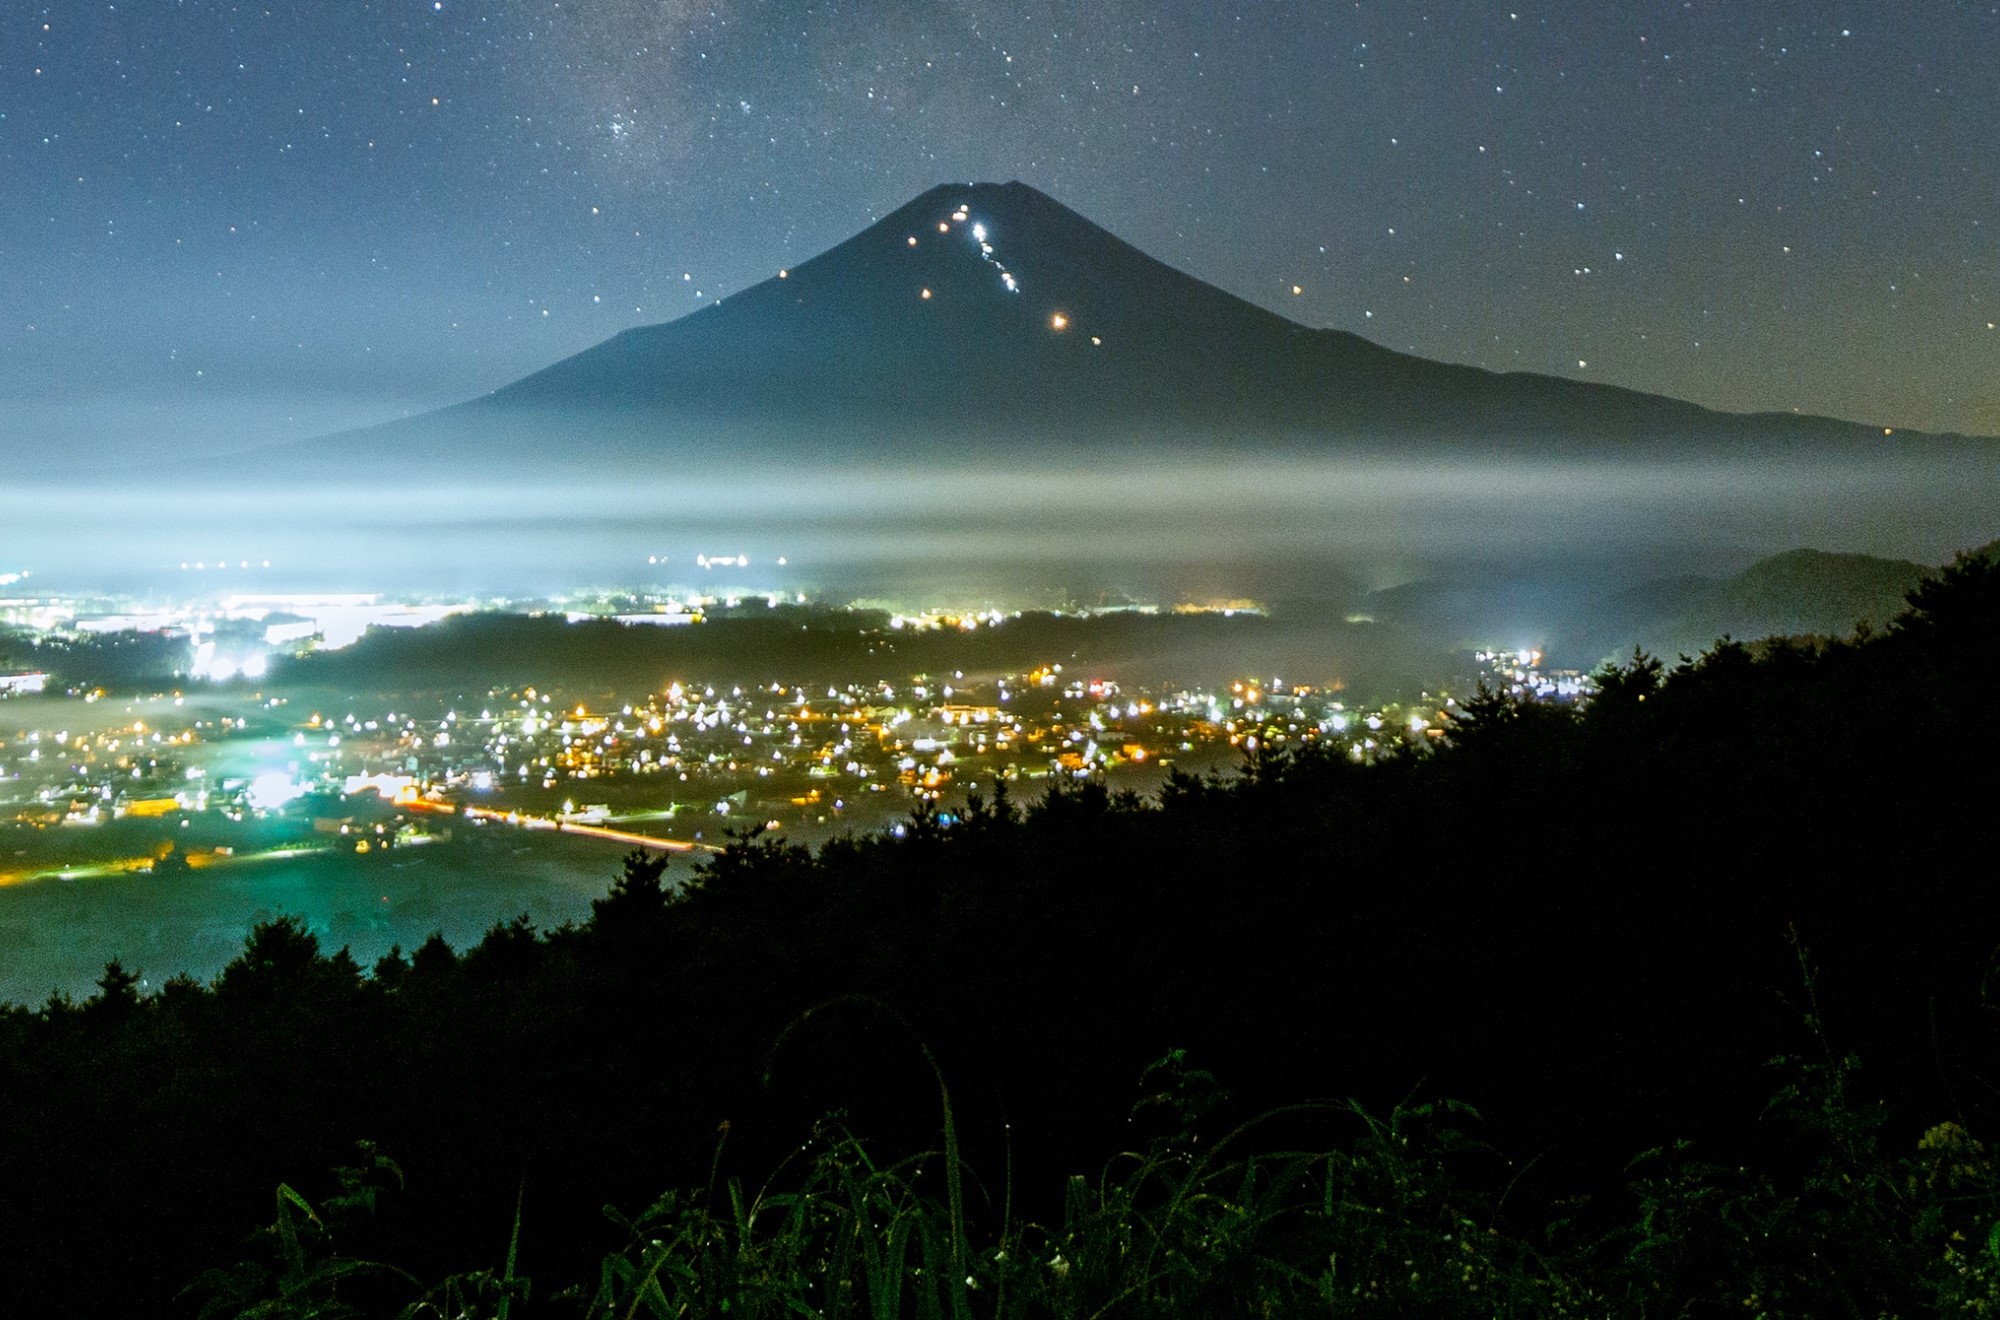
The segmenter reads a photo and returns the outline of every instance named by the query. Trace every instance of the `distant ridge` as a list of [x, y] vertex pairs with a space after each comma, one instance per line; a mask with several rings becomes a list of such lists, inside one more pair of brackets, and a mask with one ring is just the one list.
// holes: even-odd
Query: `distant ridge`
[[696, 454], [716, 439], [774, 454], [868, 451], [905, 457], [996, 450], [1035, 439], [1073, 444], [1187, 441], [1209, 448], [1245, 441], [1329, 444], [1444, 441], [1553, 448], [1648, 441], [1735, 446], [1886, 443], [1883, 428], [1793, 414], [1730, 415], [1619, 387], [1445, 364], [1394, 352], [1346, 331], [1305, 328], [1163, 264], [1033, 188], [1017, 182], [946, 185], [927, 191], [828, 252], [674, 322], [635, 328], [474, 401], [438, 413], [305, 444], [294, 451], [338, 460], [417, 443], [442, 456], [488, 457], [510, 448], [543, 454]]
[[1907, 593], [1939, 571], [1933, 566], [1909, 560], [1799, 548], [1763, 557], [1727, 578], [1688, 574], [1648, 579], [1605, 596], [1556, 592], [1532, 580], [1423, 579], [1368, 594], [1360, 604], [1369, 618], [1452, 639], [1461, 649], [1542, 639], [1561, 663], [1592, 667], [1602, 660], [1628, 657], [1635, 644], [1665, 659], [1701, 653], [1726, 636], [1742, 642], [1785, 636], [1844, 637], [1861, 627], [1884, 628], [1905, 608]]
[[1696, 651], [1727, 635], [1738, 640], [1791, 635], [1844, 636], [1860, 625], [1883, 628], [1904, 608], [1906, 594], [1937, 569], [1908, 560], [1800, 548], [1765, 557], [1733, 576], [1720, 580], [1693, 578], [1656, 582], [1611, 599], [1601, 613], [1599, 628], [1621, 622], [1631, 636], [1668, 655]]

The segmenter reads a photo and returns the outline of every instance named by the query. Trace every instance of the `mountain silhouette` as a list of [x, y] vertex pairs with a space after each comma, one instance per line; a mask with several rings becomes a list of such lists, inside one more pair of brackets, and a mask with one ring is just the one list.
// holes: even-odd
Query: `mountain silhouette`
[[438, 454], [603, 450], [700, 452], [705, 443], [810, 454], [864, 440], [879, 453], [971, 452], [1036, 440], [1076, 443], [1187, 440], [1211, 449], [1234, 440], [1349, 443], [1455, 440], [1556, 446], [1663, 439], [1689, 444], [1883, 443], [1882, 428], [1791, 414], [1727, 414], [1619, 387], [1446, 364], [1391, 351], [1349, 332], [1303, 327], [1163, 264], [1035, 189], [1016, 183], [947, 185], [926, 192], [843, 243], [762, 283], [672, 322], [632, 329], [477, 400], [432, 414], [310, 443], [304, 449], [350, 456], [419, 444]]
[[1907, 560], [1802, 548], [1764, 557], [1731, 577], [1719, 580], [1691, 577], [1657, 580], [1620, 593], [1603, 602], [1585, 622], [1598, 633], [1598, 646], [1641, 644], [1663, 656], [1698, 653], [1726, 635], [1741, 640], [1793, 635], [1844, 636], [1860, 625], [1881, 629], [1903, 610], [1907, 593], [1938, 571], [1935, 567]]

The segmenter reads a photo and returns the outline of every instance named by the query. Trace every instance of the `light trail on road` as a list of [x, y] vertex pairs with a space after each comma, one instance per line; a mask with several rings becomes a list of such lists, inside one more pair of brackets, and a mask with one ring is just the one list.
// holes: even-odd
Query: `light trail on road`
[[692, 841], [670, 839], [578, 823], [547, 817], [468, 806], [460, 807], [460, 813], [469, 819], [490, 821], [532, 830], [548, 830], [628, 844], [639, 848], [674, 853], [719, 853], [724, 850], [718, 846]]

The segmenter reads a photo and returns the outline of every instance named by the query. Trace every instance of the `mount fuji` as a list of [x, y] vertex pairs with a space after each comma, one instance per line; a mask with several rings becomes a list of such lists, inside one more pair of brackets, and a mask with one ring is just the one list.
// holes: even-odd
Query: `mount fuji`
[[429, 457], [471, 462], [713, 458], [725, 453], [816, 459], [858, 453], [899, 460], [1015, 453], [1022, 447], [1194, 446], [1211, 453], [1245, 443], [1320, 448], [1458, 446], [1554, 453], [1629, 447], [1884, 447], [1884, 428], [1795, 414], [1727, 414], [1644, 392], [1529, 373], [1499, 373], [1397, 353], [1348, 332], [1302, 326], [1161, 263], [1032, 187], [1019, 183], [938, 186], [823, 254], [676, 321], [636, 328], [468, 403], [360, 431], [258, 451], [258, 464], [318, 466], [419, 449]]

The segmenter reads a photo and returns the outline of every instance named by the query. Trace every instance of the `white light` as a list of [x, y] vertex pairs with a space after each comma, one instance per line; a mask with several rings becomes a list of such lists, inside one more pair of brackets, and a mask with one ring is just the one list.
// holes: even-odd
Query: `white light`
[[257, 776], [251, 783], [246, 793], [247, 800], [252, 807], [261, 811], [272, 811], [301, 796], [303, 791], [288, 775], [282, 772], [270, 772]]

